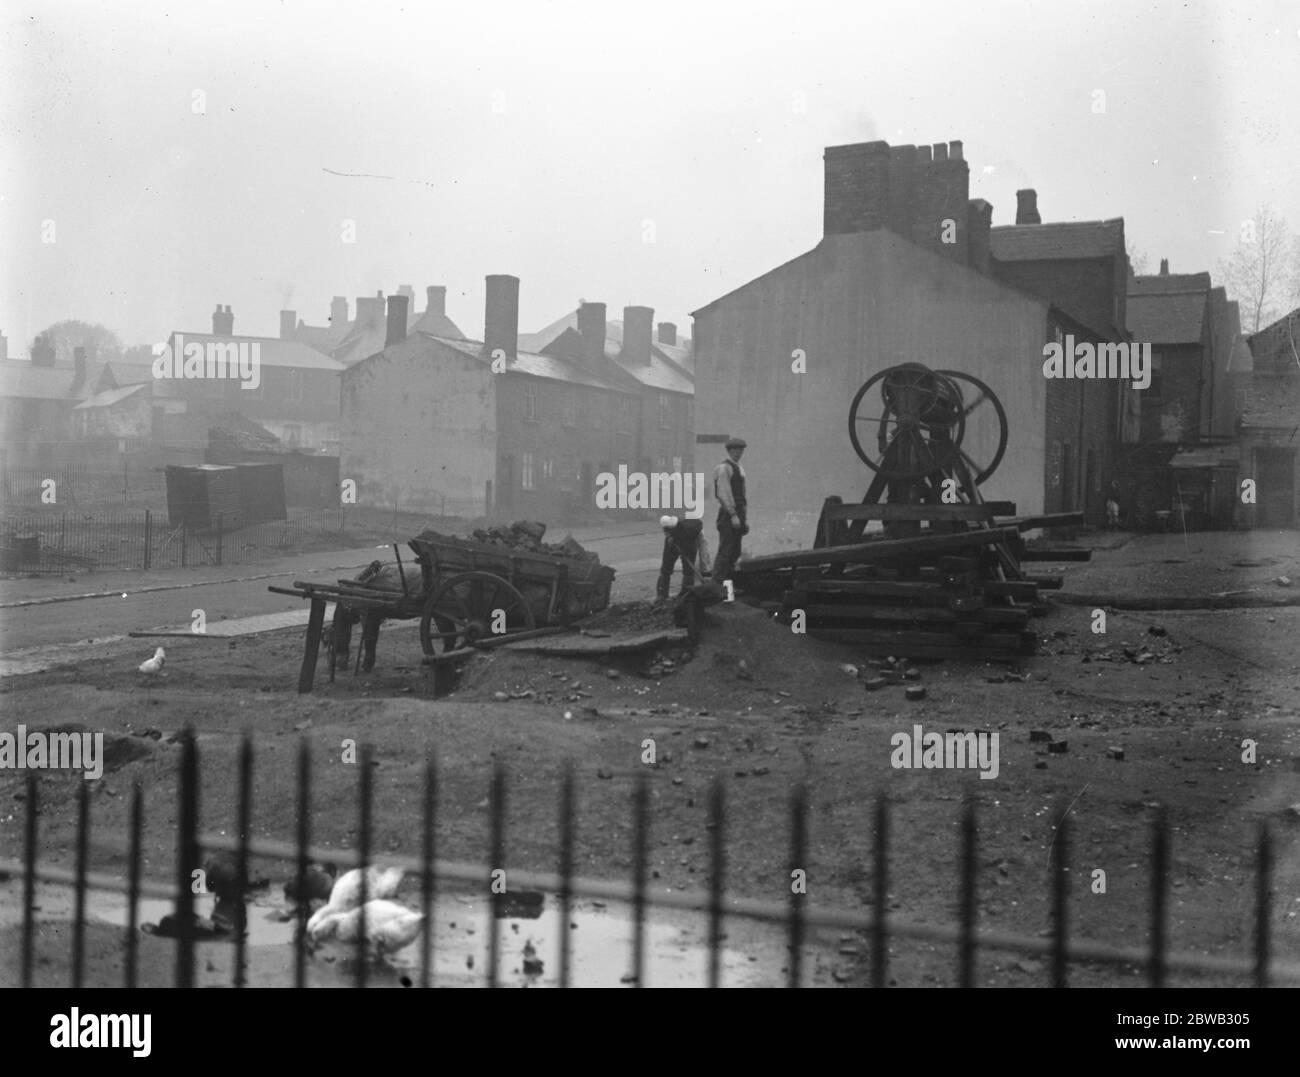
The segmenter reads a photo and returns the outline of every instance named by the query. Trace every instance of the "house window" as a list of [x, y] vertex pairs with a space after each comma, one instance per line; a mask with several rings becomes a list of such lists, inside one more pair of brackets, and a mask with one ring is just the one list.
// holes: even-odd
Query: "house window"
[[1056, 439], [1052, 444], [1051, 462], [1049, 474], [1049, 485], [1053, 487], [1061, 486], [1062, 462], [1062, 442]]
[[572, 392], [568, 392], [565, 396], [562, 417], [562, 422], [563, 426], [571, 428], [576, 426], [577, 420], [577, 401], [576, 394]]
[[661, 429], [668, 429], [671, 425], [671, 415], [670, 398], [665, 394], [660, 394], [658, 399], [659, 413], [659, 424]]
[[534, 489], [534, 455], [530, 452], [525, 452], [522, 457], [522, 468], [521, 483], [523, 489]]
[[552, 480], [554, 476], [554, 460], [548, 458], [543, 461], [542, 466], [542, 476], [543, 480], [548, 482]]
[[667, 457], [655, 457], [654, 470], [659, 473], [664, 473], [668, 471], [668, 462]]
[[524, 394], [524, 419], [527, 421], [537, 421], [537, 391], [535, 386], [530, 385], [525, 387]]
[[618, 399], [616, 402], [615, 429], [617, 433], [630, 433], [630, 402], [625, 399]]
[[290, 369], [288, 372], [288, 399], [292, 402], [301, 402], [303, 399], [303, 375], [300, 370]]

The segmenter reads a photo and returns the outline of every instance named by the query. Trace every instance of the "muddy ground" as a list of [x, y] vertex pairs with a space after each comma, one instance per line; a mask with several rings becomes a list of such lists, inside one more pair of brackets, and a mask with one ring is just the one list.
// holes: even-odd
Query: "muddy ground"
[[[708, 884], [707, 790], [717, 775], [728, 782], [727, 891], [781, 902], [788, 898], [788, 799], [796, 783], [809, 783], [812, 807], [806, 865], [811, 904], [870, 910], [873, 798], [883, 790], [892, 799], [890, 910], [911, 923], [950, 924], [956, 919], [959, 809], [966, 795], [978, 804], [979, 927], [1035, 937], [1049, 926], [1048, 860], [1055, 806], [1073, 804], [1072, 933], [1108, 945], [1142, 946], [1148, 938], [1150, 829], [1160, 805], [1167, 806], [1173, 830], [1169, 940], [1175, 950], [1247, 958], [1252, 938], [1254, 848], [1261, 822], [1275, 832], [1274, 954], [1278, 960], [1300, 960], [1300, 696], [1300, 608], [1109, 614], [1106, 635], [1093, 634], [1090, 609], [1059, 606], [1037, 622], [1042, 652], [1014, 666], [957, 661], [917, 664], [927, 697], [910, 703], [901, 685], [865, 692], [861, 678], [876, 670], [852, 648], [798, 637], [757, 609], [737, 603], [712, 609], [698, 647], [614, 660], [567, 659], [501, 651], [476, 658], [453, 694], [434, 700], [412, 625], [384, 626], [374, 673], [328, 681], [322, 659], [314, 695], [295, 693], [303, 632], [293, 629], [226, 642], [192, 641], [170, 648], [166, 679], [145, 685], [134, 671], [143, 647], [134, 640], [87, 652], [77, 664], [0, 683], [5, 717], [38, 729], [75, 722], [116, 736], [111, 772], [94, 786], [91, 869], [124, 875], [129, 789], [138, 781], [146, 788], [146, 875], [169, 881], [174, 861], [178, 749], [168, 739], [187, 723], [199, 733], [204, 829], [233, 832], [238, 736], [251, 729], [256, 741], [255, 838], [294, 840], [294, 758], [299, 736], [310, 742], [314, 766], [313, 842], [348, 849], [357, 839], [357, 768], [340, 760], [347, 737], [375, 746], [374, 851], [418, 855], [423, 758], [435, 752], [440, 766], [439, 856], [484, 862], [489, 844], [487, 801], [490, 763], [503, 762], [508, 778], [506, 869], [553, 870], [560, 854], [555, 821], [560, 764], [572, 759], [579, 780], [577, 872], [603, 878], [629, 878], [632, 862], [631, 792], [638, 773], [651, 776], [650, 860], [656, 888], [700, 889]], [[890, 737], [919, 723], [928, 730], [985, 729], [999, 732], [1000, 774], [985, 781], [974, 771], [892, 769]], [[76, 778], [49, 775], [40, 816], [42, 860], [73, 867]], [[955, 947], [898, 940], [891, 947], [890, 981], [902, 987], [955, 983]], [[869, 976], [867, 938], [831, 931], [817, 940], [813, 982], [863, 984]], [[1045, 962], [1010, 952], [984, 952], [976, 982], [1005, 987], [1045, 983]], [[69, 932], [52, 905], [38, 943], [37, 983], [67, 983]], [[24, 816], [19, 772], [0, 771], [0, 856], [19, 856]], [[89, 935], [87, 983], [121, 982], [120, 933], [102, 927]], [[0, 885], [10, 909], [0, 933], [0, 985], [17, 982], [13, 881]], [[1141, 984], [1141, 969], [1077, 964], [1071, 982], [1080, 985]], [[171, 944], [150, 938], [141, 953], [143, 982], [169, 982]], [[664, 615], [628, 606], [612, 611], [605, 628], [666, 623]], [[292, 871], [288, 863], [257, 862], [276, 892]], [[1181, 973], [1175, 983], [1234, 984], [1228, 975]], [[783, 964], [782, 948], [755, 943], [749, 959]], [[1046, 731], [1067, 750], [1052, 753], [1030, 731]], [[640, 762], [646, 738], [656, 741], [657, 767]], [[1241, 761], [1246, 738], [1259, 742], [1255, 764]], [[1092, 893], [1092, 871], [1106, 871], [1106, 893]]]

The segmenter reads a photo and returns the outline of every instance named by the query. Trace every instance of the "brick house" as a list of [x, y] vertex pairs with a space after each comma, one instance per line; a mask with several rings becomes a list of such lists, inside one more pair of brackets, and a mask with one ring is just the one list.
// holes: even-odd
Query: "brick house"
[[[1126, 288], [1128, 269], [1122, 217], [1099, 221], [1042, 223], [1035, 189], [1018, 190], [1016, 224], [990, 228], [991, 273], [1006, 284], [1050, 302], [1054, 309], [1050, 333], [1059, 342], [1069, 333], [1077, 343], [1126, 343]], [[1051, 379], [1047, 386], [1045, 511], [1083, 511], [1087, 522], [1098, 525], [1105, 519], [1106, 488], [1114, 475], [1114, 443], [1135, 438], [1140, 394], [1128, 381], [1097, 379]]]
[[1295, 527], [1300, 517], [1300, 470], [1297, 466], [1296, 432], [1300, 427], [1300, 307], [1247, 339], [1254, 360], [1245, 395], [1245, 407], [1239, 424], [1241, 475], [1256, 481], [1256, 503], [1252, 506], [1239, 504], [1240, 523], [1260, 527]]
[[[959, 142], [917, 147], [874, 142], [826, 148], [823, 236], [816, 246], [694, 312], [697, 449], [707, 445], [706, 472], [724, 455], [720, 442], [733, 433], [747, 439], [752, 533], [745, 546], [756, 554], [811, 544], [824, 496], [861, 497], [873, 475], [851, 447], [847, 431], [849, 402], [862, 384], [885, 367], [908, 361], [967, 372], [986, 382], [1002, 401], [1009, 419], [1008, 445], [1001, 466], [983, 488], [986, 497], [1014, 501], [1022, 513], [1044, 509], [1048, 384], [1042, 374], [1043, 350], [1057, 327], [1079, 321], [1050, 301], [1005, 283], [990, 271], [991, 205], [969, 198], [969, 170]], [[987, 451], [988, 432], [970, 431], [967, 446], [977, 454]], [[791, 358], [797, 348], [806, 358], [806, 372], [795, 372]]]
[[[348, 368], [342, 375], [340, 480], [357, 482], [357, 503], [436, 513], [536, 518], [549, 523], [568, 522], [593, 503], [597, 475], [625, 464], [635, 468], [638, 452], [638, 390], [562, 353], [537, 354], [518, 348], [518, 278], [504, 275], [488, 276], [483, 342], [438, 336], [421, 329], [408, 333], [407, 296], [389, 296], [387, 346]], [[493, 371], [494, 354], [503, 365]]]
[[0, 358], [0, 429], [3, 439], [0, 449], [0, 467], [27, 466], [43, 467], [61, 465], [68, 461], [75, 440], [73, 415], [76, 407], [96, 394], [95, 386], [105, 368], [81, 347], [74, 348], [73, 362], [58, 361], [53, 343], [45, 337], [37, 337], [28, 360]]

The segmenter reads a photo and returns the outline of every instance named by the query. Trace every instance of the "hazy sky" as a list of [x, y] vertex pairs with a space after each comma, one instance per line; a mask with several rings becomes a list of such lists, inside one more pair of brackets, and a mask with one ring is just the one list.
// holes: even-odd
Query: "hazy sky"
[[[232, 305], [237, 332], [276, 335], [282, 306], [324, 325], [331, 296], [388, 293], [401, 284], [448, 286], [448, 313], [471, 338], [482, 334], [484, 275], [507, 272], [521, 278], [521, 330], [535, 330], [585, 299], [605, 302], [614, 318], [625, 304], [646, 304], [690, 333], [690, 311], [815, 245], [821, 234], [823, 147], [881, 137], [895, 144], [963, 140], [974, 196], [994, 204], [994, 225], [1014, 222], [1015, 189], [1034, 186], [1045, 221], [1123, 217], [1133, 245], [1176, 271], [1212, 270], [1235, 242], [1241, 221], [1266, 200], [1300, 232], [1300, 12], [1294, 0], [1193, 3], [836, 2], [542, 3], [230, 2], [214, 5], [111, 1], [4, 5], [0, 69], [0, 326], [17, 356], [48, 323], [74, 317], [107, 325], [127, 344], [160, 342], [171, 329], [207, 330], [216, 303]], [[355, 221], [355, 243], [343, 243], [344, 220]], [[54, 243], [42, 243], [43, 222], [54, 221]]]

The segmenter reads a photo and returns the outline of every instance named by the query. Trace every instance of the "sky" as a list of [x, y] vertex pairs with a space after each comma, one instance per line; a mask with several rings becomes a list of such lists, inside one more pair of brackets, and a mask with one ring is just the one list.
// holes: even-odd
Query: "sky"
[[237, 333], [277, 336], [281, 308], [326, 325], [331, 295], [372, 295], [412, 284], [422, 310], [426, 284], [447, 286], [447, 312], [471, 339], [482, 335], [485, 275], [504, 272], [520, 278], [520, 331], [534, 331], [586, 300], [606, 302], [611, 319], [626, 305], [647, 305], [689, 334], [690, 312], [814, 246], [821, 237], [823, 147], [877, 139], [900, 144], [963, 140], [974, 197], [992, 202], [995, 225], [1014, 223], [1016, 189], [1033, 186], [1045, 222], [1123, 217], [1131, 247], [1177, 272], [1215, 271], [1255, 208], [1266, 202], [1300, 232], [1300, 6], [1290, 0], [1190, 3], [849, 2], [459, 3], [243, 2], [203, 5], [127, 0], [68, 1], [56, 5], [6, 2], [0, 15], [0, 319], [12, 356], [24, 356], [35, 333], [64, 318], [106, 324], [126, 345], [162, 342], [172, 330], [209, 331], [214, 305], [231, 305]]

